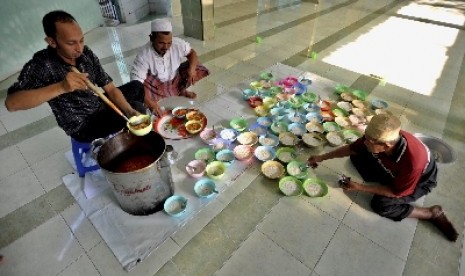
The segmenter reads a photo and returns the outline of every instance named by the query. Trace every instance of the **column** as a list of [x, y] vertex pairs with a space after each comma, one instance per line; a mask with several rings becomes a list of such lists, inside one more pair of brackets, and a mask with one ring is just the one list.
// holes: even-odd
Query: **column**
[[184, 28], [184, 35], [195, 38], [201, 40], [208, 40], [214, 38], [214, 13], [213, 0], [181, 0], [181, 6], [182, 16]]

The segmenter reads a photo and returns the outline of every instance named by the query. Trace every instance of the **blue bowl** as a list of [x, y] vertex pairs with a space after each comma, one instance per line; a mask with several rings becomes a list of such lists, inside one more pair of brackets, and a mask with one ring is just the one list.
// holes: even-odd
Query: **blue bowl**
[[266, 133], [268, 134], [259, 137], [259, 143], [260, 145], [265, 146], [276, 147], [279, 143], [279, 138], [276, 136], [270, 133]]
[[254, 154], [255, 156], [258, 160], [262, 161], [266, 161], [274, 159], [276, 156], [276, 152], [272, 147], [266, 146], [259, 146], [255, 149]]
[[294, 92], [296, 95], [300, 95], [306, 92], [307, 91], [307, 87], [301, 83], [298, 82], [294, 84]]
[[169, 215], [174, 217], [181, 216], [185, 211], [187, 207], [187, 199], [182, 196], [176, 195], [174, 195], [165, 200], [164, 207], [164, 211]]
[[307, 132], [307, 131], [304, 124], [299, 123], [290, 123], [292, 124], [288, 125], [288, 131], [291, 132], [297, 136], [301, 136], [305, 133]]
[[242, 91], [243, 98], [244, 100], [248, 100], [249, 98], [257, 95], [257, 90], [252, 89], [248, 88]]
[[307, 103], [303, 105], [303, 109], [307, 112], [320, 112], [321, 110], [320, 106], [319, 106], [315, 103]]
[[268, 128], [272, 123], [272, 119], [269, 117], [260, 117], [258, 118], [257, 119], [257, 124], [259, 124], [260, 125]]
[[206, 178], [204, 178], [197, 181], [194, 186], [194, 191], [196, 195], [202, 198], [206, 198], [211, 196], [216, 193], [218, 193], [216, 190], [216, 186], [214, 181], [210, 179]]
[[233, 161], [235, 160], [234, 152], [232, 150], [228, 149], [223, 149], [216, 153], [216, 160], [221, 161], [227, 164], [229, 164]]
[[306, 114], [306, 118], [308, 122], [317, 121], [315, 122], [322, 123], [324, 121], [324, 117], [318, 112], [311, 112]]
[[221, 129], [220, 136], [221, 138], [230, 142], [234, 142], [239, 134], [235, 129], [230, 128], [226, 128], [222, 130]]
[[268, 131], [268, 127], [263, 126], [258, 123], [254, 123], [249, 127], [249, 131], [253, 132], [253, 133], [257, 134], [257, 136], [265, 135]]

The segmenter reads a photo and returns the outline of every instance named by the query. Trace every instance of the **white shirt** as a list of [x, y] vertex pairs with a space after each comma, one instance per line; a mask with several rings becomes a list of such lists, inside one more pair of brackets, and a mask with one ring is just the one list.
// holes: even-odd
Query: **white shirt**
[[153, 48], [151, 42], [148, 42], [138, 53], [134, 61], [130, 76], [131, 80], [137, 80], [143, 83], [146, 78], [148, 70], [150, 69], [152, 75], [156, 76], [160, 81], [164, 82], [172, 80], [176, 75], [179, 67], [185, 58], [191, 51], [191, 47], [189, 43], [179, 38], [173, 37], [171, 46], [165, 54], [164, 56], [160, 56]]

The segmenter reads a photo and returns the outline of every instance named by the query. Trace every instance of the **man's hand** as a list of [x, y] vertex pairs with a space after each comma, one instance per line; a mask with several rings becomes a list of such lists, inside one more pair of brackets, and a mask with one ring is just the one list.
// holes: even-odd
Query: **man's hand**
[[87, 80], [88, 74], [86, 73], [81, 73], [69, 72], [61, 83], [62, 88], [63, 88], [65, 93], [70, 92], [77, 90], [83, 90], [88, 89], [86, 82]]
[[195, 67], [193, 68], [189, 68], [188, 73], [188, 83], [191, 85], [195, 84], [196, 80], [197, 82], [197, 76], [196, 69]]
[[307, 161], [307, 163], [310, 167], [314, 169], [318, 167], [318, 163], [322, 161], [320, 156], [318, 155], [314, 156], [310, 156]]
[[348, 180], [344, 181], [343, 185], [341, 185], [342, 189], [346, 191], [356, 191], [360, 190], [360, 186], [364, 184], [361, 184], [354, 181], [350, 180], [350, 177]]

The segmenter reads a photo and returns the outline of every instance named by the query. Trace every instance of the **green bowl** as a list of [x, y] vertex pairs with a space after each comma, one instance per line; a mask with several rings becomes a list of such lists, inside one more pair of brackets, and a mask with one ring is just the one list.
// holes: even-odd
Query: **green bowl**
[[307, 178], [308, 174], [308, 169], [307, 165], [303, 162], [294, 160], [294, 161], [289, 162], [286, 167], [286, 169], [287, 173], [291, 176], [293, 176], [299, 179], [303, 179]]
[[324, 122], [322, 125], [324, 130], [327, 132], [338, 131], [340, 130], [340, 126], [337, 123], [333, 122]]
[[196, 151], [194, 155], [195, 159], [204, 161], [207, 163], [208, 163], [214, 160], [216, 155], [214, 151], [210, 148], [204, 147], [205, 148], [200, 148], [200, 149]]
[[302, 94], [301, 95], [302, 99], [306, 102], [312, 103], [316, 102], [319, 97], [318, 96], [316, 93], [309, 91], [307, 91]]
[[352, 143], [353, 142], [359, 138], [363, 136], [364, 135], [360, 132], [356, 130], [348, 129], [350, 130], [344, 130], [342, 133], [343, 137], [348, 143]]
[[340, 108], [336, 108], [332, 110], [333, 114], [337, 117], [346, 117], [350, 114], [345, 110]]
[[288, 176], [281, 178], [278, 184], [278, 186], [280, 190], [284, 195], [289, 196], [297, 196], [302, 194], [303, 193], [302, 182], [298, 179], [295, 177], [291, 176]]
[[293, 95], [295, 96], [290, 97], [288, 101], [289, 105], [293, 108], [296, 109], [300, 108], [305, 103], [301, 96]]
[[205, 172], [206, 172], [206, 175], [213, 179], [219, 179], [225, 174], [226, 170], [226, 166], [223, 162], [219, 161], [213, 161], [207, 165]]
[[337, 84], [335, 87], [335, 92], [336, 94], [340, 94], [346, 92], [350, 92], [351, 89], [348, 86], [340, 84]]
[[276, 158], [280, 161], [284, 163], [288, 163], [292, 161], [297, 157], [297, 153], [295, 149], [290, 147], [280, 147], [276, 152]]
[[311, 197], [322, 197], [328, 194], [328, 188], [327, 184], [323, 181], [317, 178], [310, 178], [306, 180], [305, 180], [303, 184], [303, 189], [308, 196]]
[[260, 79], [265, 80], [267, 80], [268, 81], [273, 79], [273, 74], [269, 72], [262, 72], [260, 75]]
[[245, 130], [248, 126], [248, 121], [242, 118], [235, 118], [230, 121], [230, 127], [234, 129], [241, 132]]
[[352, 94], [358, 98], [360, 100], [365, 101], [368, 95], [368, 93], [364, 91], [360, 90], [356, 90], [352, 91]]

